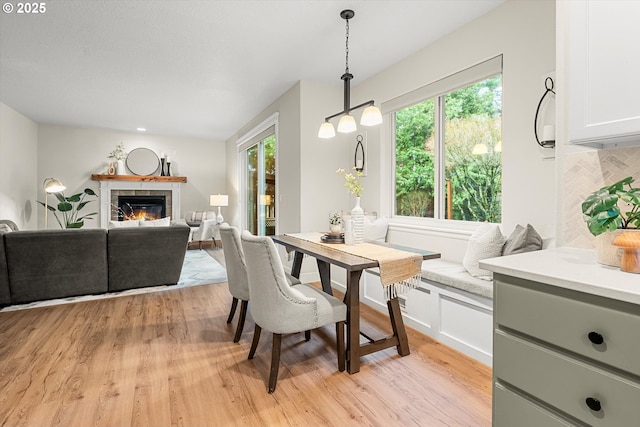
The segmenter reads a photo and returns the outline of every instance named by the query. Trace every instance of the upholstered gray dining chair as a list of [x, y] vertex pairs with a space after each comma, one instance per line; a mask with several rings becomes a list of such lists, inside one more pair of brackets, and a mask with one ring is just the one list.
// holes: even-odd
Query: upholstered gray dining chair
[[[229, 315], [226, 322], [231, 324], [237, 308], [238, 301], [242, 302], [233, 342], [239, 342], [244, 326], [249, 298], [249, 292], [245, 259], [241, 243], [240, 234], [239, 229], [223, 222], [219, 227], [220, 237], [224, 254], [228, 280], [228, 288], [233, 298]], [[287, 281], [292, 285], [301, 284], [300, 280], [286, 273]]]
[[248, 302], [250, 298], [245, 260], [241, 244], [240, 233], [236, 227], [229, 226], [226, 222], [219, 225], [219, 231], [226, 265], [229, 291], [233, 298], [230, 312], [226, 323], [231, 323], [235, 314], [238, 302], [241, 301], [240, 311], [233, 342], [238, 342], [241, 336], [245, 321]]
[[308, 284], [292, 286], [288, 283], [280, 257], [271, 238], [263, 236], [254, 236], [247, 231], [243, 231], [241, 237], [242, 246], [246, 257], [247, 273], [251, 300], [250, 311], [255, 323], [254, 335], [248, 359], [252, 359], [256, 351], [262, 328], [273, 333], [272, 355], [268, 390], [271, 394], [276, 388], [281, 347], [281, 334], [305, 332], [305, 339], [309, 341], [310, 335], [306, 332], [332, 323], [336, 323], [336, 332], [338, 367], [340, 371], [344, 371], [345, 365], [344, 327], [346, 319], [346, 305], [341, 301]]

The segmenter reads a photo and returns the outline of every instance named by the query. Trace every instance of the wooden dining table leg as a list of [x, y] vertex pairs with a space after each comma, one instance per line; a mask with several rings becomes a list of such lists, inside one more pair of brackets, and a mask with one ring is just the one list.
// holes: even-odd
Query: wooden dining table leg
[[319, 259], [315, 259], [317, 260], [318, 269], [321, 281], [323, 291], [328, 294], [333, 296], [332, 288], [331, 284], [330, 263], [323, 261]]
[[345, 294], [344, 301], [347, 306], [347, 344], [346, 348], [347, 354], [347, 370], [351, 375], [360, 371], [360, 318], [359, 285], [362, 269], [355, 271], [347, 271], [347, 288]]
[[291, 270], [291, 275], [294, 277], [299, 279], [304, 254], [301, 252], [296, 252], [298, 251], [294, 252], [294, 257]]
[[387, 304], [392, 328], [394, 336], [398, 338], [398, 343], [397, 350], [399, 355], [406, 356], [410, 354], [408, 340], [399, 304], [398, 298], [393, 298], [387, 302]]

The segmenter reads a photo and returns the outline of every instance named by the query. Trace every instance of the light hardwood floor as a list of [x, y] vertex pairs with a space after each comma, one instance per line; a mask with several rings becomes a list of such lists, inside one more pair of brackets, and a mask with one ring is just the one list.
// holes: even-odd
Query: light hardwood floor
[[[336, 329], [331, 325], [314, 332], [309, 342], [304, 342], [304, 334], [283, 336], [282, 353], [277, 390], [271, 396], [265, 391], [270, 362], [271, 336], [264, 331], [255, 359], [247, 360], [254, 325], [249, 317], [240, 343], [232, 343], [233, 326], [225, 324], [231, 299], [225, 283], [184, 288], [169, 288], [159, 292], [0, 313], [0, 426], [341, 426], [489, 426], [491, 422], [491, 369], [413, 330], [408, 329], [411, 356], [399, 357], [393, 348], [364, 357], [361, 371], [354, 375], [338, 372], [334, 343]], [[387, 317], [363, 305], [362, 322], [387, 330]], [[211, 249], [218, 258], [222, 249]]]

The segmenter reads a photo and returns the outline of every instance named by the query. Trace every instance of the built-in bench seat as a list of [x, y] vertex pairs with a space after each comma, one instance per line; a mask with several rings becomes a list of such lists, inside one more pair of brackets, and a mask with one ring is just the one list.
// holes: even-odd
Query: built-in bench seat
[[470, 275], [461, 264], [456, 262], [442, 259], [423, 260], [421, 273], [423, 281], [436, 283], [448, 286], [487, 298], [493, 299], [493, 282], [477, 278]]

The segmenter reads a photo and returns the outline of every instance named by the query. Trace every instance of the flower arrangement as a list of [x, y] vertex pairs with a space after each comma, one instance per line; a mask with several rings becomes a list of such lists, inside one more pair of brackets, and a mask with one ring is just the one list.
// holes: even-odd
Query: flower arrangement
[[344, 187], [352, 194], [357, 197], [360, 197], [363, 190], [362, 184], [359, 179], [364, 176], [362, 172], [355, 170], [354, 166], [355, 173], [348, 173], [342, 168], [337, 170], [336, 172], [344, 176], [345, 180]]
[[109, 154], [108, 157], [111, 161], [114, 161], [125, 160], [127, 155], [124, 145], [122, 142], [116, 146], [116, 149]]
[[340, 213], [336, 211], [334, 213], [333, 211], [330, 217], [330, 224], [333, 225], [340, 225], [342, 222], [342, 218]]

